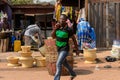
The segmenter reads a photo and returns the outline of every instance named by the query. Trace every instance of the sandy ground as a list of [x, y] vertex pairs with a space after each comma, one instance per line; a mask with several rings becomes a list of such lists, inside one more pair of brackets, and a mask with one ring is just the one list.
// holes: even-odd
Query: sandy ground
[[[110, 55], [110, 51], [99, 51], [101, 52], [97, 52], [97, 58], [99, 58], [102, 62], [103, 63], [91, 64], [86, 64], [84, 63], [84, 59], [82, 55], [81, 55], [78, 57], [74, 57], [75, 61], [74, 62], [74, 69], [77, 74], [77, 77], [73, 80], [120, 80], [120, 61], [110, 62], [106, 62], [104, 58], [109, 55]], [[21, 56], [16, 52], [9, 52], [5, 53], [0, 53], [0, 80], [53, 80], [54, 76], [49, 75], [48, 71], [47, 71], [46, 67], [36, 67], [30, 68], [14, 67], [8, 67], [7, 64], [6, 57], [9, 56]], [[69, 80], [69, 76], [63, 76], [62, 75], [61, 80]], [[31, 55], [36, 56], [40, 56], [40, 53], [39, 52], [35, 52]], [[111, 68], [104, 68], [105, 65], [110, 65], [113, 67]]]

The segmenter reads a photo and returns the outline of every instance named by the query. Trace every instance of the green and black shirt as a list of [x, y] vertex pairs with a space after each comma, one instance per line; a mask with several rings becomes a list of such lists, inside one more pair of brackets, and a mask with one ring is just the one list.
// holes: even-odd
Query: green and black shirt
[[56, 32], [56, 44], [58, 51], [65, 51], [63, 50], [68, 51], [69, 51], [69, 46], [68, 41], [69, 43], [69, 39], [73, 34], [73, 30], [67, 26], [61, 29], [57, 29]]

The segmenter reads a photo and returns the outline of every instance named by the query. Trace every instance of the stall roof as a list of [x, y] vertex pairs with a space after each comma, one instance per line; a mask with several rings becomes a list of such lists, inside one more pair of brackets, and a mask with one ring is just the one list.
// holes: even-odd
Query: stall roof
[[65, 6], [70, 6], [82, 8], [85, 7], [85, 0], [61, 0], [62, 5]]
[[73, 6], [78, 7], [80, 5], [78, 4], [80, 0], [61, 0], [62, 5], [65, 6]]
[[92, 2], [120, 2], [120, 0], [89, 0]]
[[0, 5], [6, 4], [11, 5], [10, 1], [8, 0], [0, 0]]
[[18, 4], [16, 5], [12, 5], [12, 8], [49, 8], [47, 7], [52, 8], [55, 6], [48, 4], [43, 5], [45, 4]]
[[48, 5], [38, 4], [23, 4], [21, 5], [13, 5], [12, 8], [14, 14], [40, 14], [47, 13], [54, 12], [54, 5], [46, 4]]
[[23, 14], [26, 16], [35, 16], [40, 15], [38, 16], [43, 15], [50, 15], [54, 13], [52, 12], [50, 13], [43, 13], [31, 14]]

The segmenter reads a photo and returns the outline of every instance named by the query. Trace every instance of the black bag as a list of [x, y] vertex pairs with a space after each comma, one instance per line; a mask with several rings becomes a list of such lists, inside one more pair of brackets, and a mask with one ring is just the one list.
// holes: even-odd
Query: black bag
[[108, 57], [105, 57], [105, 60], [108, 62], [112, 62], [116, 61], [116, 58], [110, 56], [106, 56]]

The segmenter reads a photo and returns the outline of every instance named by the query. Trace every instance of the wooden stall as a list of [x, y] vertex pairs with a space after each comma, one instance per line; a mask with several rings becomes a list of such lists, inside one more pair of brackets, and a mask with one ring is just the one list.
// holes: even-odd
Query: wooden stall
[[[0, 19], [1, 17], [0, 22], [0, 52], [5, 52], [11, 49], [7, 47], [10, 47], [11, 46], [10, 42], [10, 38], [12, 31], [7, 30], [9, 31], [7, 31], [3, 30], [4, 26], [2, 25], [4, 24], [2, 20], [3, 20], [3, 14], [1, 13]], [[9, 24], [10, 29], [12, 29], [11, 26], [12, 15], [12, 11], [11, 6], [8, 0], [0, 0], [0, 12], [2, 12], [6, 14], [7, 15], [6, 18], [7, 16], [7, 21]]]
[[95, 28], [96, 35], [97, 39], [97, 48], [106, 48], [108, 49], [112, 47], [113, 41], [114, 40], [120, 40], [120, 0], [88, 0], [88, 21], [90, 22], [91, 26]]
[[76, 0], [78, 1], [77, 3], [79, 4], [75, 4], [74, 2], [66, 0], [62, 0], [62, 4], [68, 6], [72, 6], [70, 5], [77, 6], [80, 8], [84, 8], [83, 7], [85, 8], [85, 12], [86, 20], [88, 20], [89, 21], [91, 26], [94, 28], [95, 28], [96, 38], [97, 38], [97, 42], [96, 44], [98, 49], [110, 49], [112, 46], [114, 40], [120, 40], [120, 0]]
[[53, 17], [54, 7], [54, 5], [52, 5], [48, 3], [49, 4], [26, 4], [14, 5], [12, 6], [13, 14], [13, 24], [14, 24], [13, 26], [15, 30], [21, 30], [27, 27], [28, 25], [33, 23], [37, 20], [39, 20], [41, 22], [41, 26], [44, 33], [45, 37], [47, 37], [47, 31], [52, 29], [53, 28], [49, 25], [51, 25], [51, 21]]

